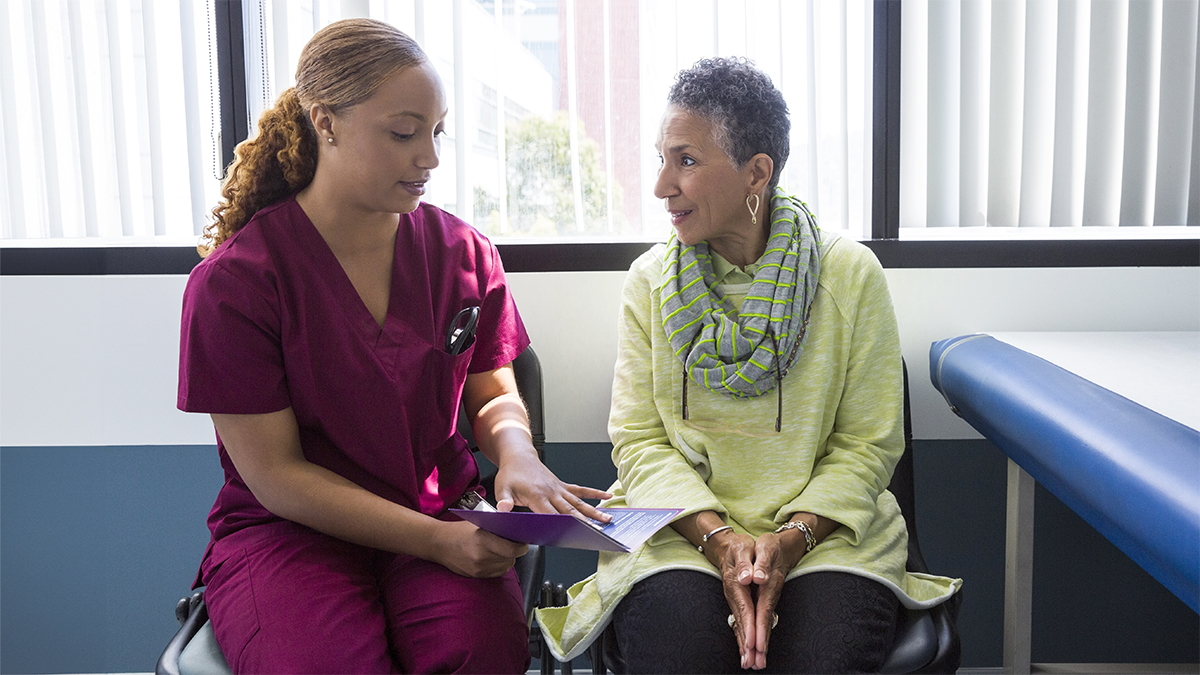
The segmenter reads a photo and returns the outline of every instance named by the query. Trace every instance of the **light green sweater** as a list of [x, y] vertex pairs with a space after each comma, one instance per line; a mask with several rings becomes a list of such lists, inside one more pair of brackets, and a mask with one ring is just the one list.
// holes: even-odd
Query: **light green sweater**
[[[909, 608], [928, 607], [948, 599], [961, 585], [961, 580], [906, 573], [907, 531], [895, 499], [885, 488], [903, 451], [901, 357], [895, 316], [882, 269], [872, 253], [861, 244], [824, 233], [821, 274], [803, 352], [783, 382], [782, 433], [774, 433], [777, 404], [775, 391], [752, 399], [733, 399], [689, 383], [689, 421], [681, 418], [682, 365], [673, 354], [663, 327], [659, 302], [664, 245], [656, 246], [633, 263], [624, 286], [609, 428], [618, 475], [605, 506], [684, 508], [679, 518], [702, 510], [717, 510], [735, 530], [756, 537], [774, 530], [797, 512], [812, 512], [844, 524], [803, 558], [788, 578], [811, 572], [834, 570], [859, 574], [887, 585]], [[682, 536], [667, 526], [629, 554], [600, 552], [598, 572], [570, 588], [568, 607], [537, 610], [538, 621], [555, 657], [565, 661], [582, 653], [606, 625], [614, 608], [637, 581], [667, 569], [691, 569], [719, 576], [718, 570]]]

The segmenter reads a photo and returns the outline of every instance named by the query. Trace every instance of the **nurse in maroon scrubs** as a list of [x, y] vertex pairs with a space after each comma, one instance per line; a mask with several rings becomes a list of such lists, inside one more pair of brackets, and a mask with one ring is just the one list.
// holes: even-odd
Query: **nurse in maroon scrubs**
[[213, 535], [199, 572], [216, 637], [234, 673], [525, 672], [529, 662], [523, 602], [511, 565], [527, 548], [443, 515], [477, 481], [477, 468], [463, 438], [454, 431], [460, 402], [465, 406], [481, 450], [499, 467], [495, 495], [502, 510], [521, 504], [537, 511], [600, 515], [582, 499], [607, 497], [607, 493], [561, 482], [538, 461], [510, 365], [529, 343], [492, 243], [460, 219], [420, 201], [438, 159], [447, 110], [445, 91], [431, 62], [413, 40], [386, 23], [348, 19], [320, 30], [301, 53], [296, 82], [261, 119], [257, 136], [239, 146], [202, 252], [207, 254], [189, 278], [183, 301], [178, 407], [212, 415], [226, 479], [207, 522]]

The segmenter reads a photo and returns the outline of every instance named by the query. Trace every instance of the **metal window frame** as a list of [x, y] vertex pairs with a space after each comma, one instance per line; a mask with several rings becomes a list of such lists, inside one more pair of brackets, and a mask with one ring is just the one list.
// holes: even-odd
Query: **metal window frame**
[[[863, 241], [876, 255], [884, 268], [932, 269], [941, 268], [1200, 267], [1200, 240], [1120, 240], [963, 242], [959, 241], [904, 241], [893, 239]], [[201, 261], [194, 247], [94, 247], [86, 248], [0, 248], [0, 276], [121, 275], [186, 275]], [[644, 242], [500, 243], [496, 244], [507, 272], [560, 272], [625, 271], [636, 258], [655, 244]]]
[[244, 37], [244, 9], [242, 0], [222, 0], [214, 3], [215, 19], [215, 36], [217, 44], [219, 111], [221, 134], [221, 178], [234, 158], [234, 149], [239, 142], [249, 137], [251, 127], [249, 118]]

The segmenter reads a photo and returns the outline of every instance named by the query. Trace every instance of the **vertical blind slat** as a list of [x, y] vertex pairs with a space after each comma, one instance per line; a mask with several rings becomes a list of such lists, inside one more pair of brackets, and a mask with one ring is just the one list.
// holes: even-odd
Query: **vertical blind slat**
[[722, 48], [721, 43], [722, 33], [720, 19], [720, 10], [717, 2], [713, 2], [711, 6], [711, 19], [714, 30], [712, 36], [712, 46], [711, 48], [713, 53], [720, 54]]
[[109, 7], [103, 12], [106, 18], [108, 71], [111, 90], [112, 130], [114, 145], [113, 157], [117, 188], [117, 202], [119, 206], [119, 222], [123, 236], [132, 236], [134, 232], [134, 223], [130, 169], [130, 162], [127, 139], [126, 86], [122, 64], [121, 46], [126, 43], [122, 39], [119, 23], [120, 16], [113, 6], [115, 0], [105, 0]]
[[827, 12], [826, 23], [831, 29], [817, 34], [812, 37], [823, 42], [820, 53], [828, 58], [825, 67], [818, 68], [818, 77], [831, 78], [820, 87], [821, 94], [813, 97], [827, 102], [824, 118], [820, 120], [828, 150], [823, 166], [831, 175], [825, 186], [826, 196], [824, 218], [831, 223], [844, 224], [848, 222], [850, 206], [847, 180], [849, 172], [849, 154], [848, 133], [849, 105], [846, 84], [848, 80], [846, 3], [822, 3], [821, 10]]
[[257, 123], [262, 113], [274, 103], [270, 98], [272, 69], [271, 55], [272, 32], [266, 29], [266, 8], [263, 0], [248, 0], [244, 3], [243, 42], [245, 46], [248, 129], [251, 137], [257, 132]]
[[96, 30], [97, 52], [92, 70], [97, 87], [95, 99], [99, 102], [95, 123], [91, 126], [95, 131], [97, 155], [105, 170], [96, 173], [98, 207], [100, 214], [101, 236], [114, 237], [124, 237], [126, 225], [131, 223], [126, 217], [127, 209], [127, 191], [122, 192], [121, 181], [125, 179], [123, 155], [117, 151], [123, 147], [123, 138], [115, 133], [119, 108], [117, 102], [123, 100], [119, 86], [121, 81], [116, 79], [118, 58], [115, 52], [120, 47], [113, 45], [107, 22], [104, 17], [111, 11], [118, 11], [113, 0], [101, 0], [98, 6], [98, 19], [94, 25], [104, 28]]
[[1023, 77], [1025, 52], [1025, 5], [1021, 2], [992, 3], [989, 110], [987, 205], [986, 218], [990, 226], [1013, 227], [1018, 225], [1020, 175], [1022, 160], [1021, 144], [1024, 101]]
[[4, 158], [2, 179], [4, 184], [0, 190], [0, 235], [19, 239], [25, 237], [25, 215], [24, 180], [20, 145], [18, 103], [21, 99], [18, 95], [16, 76], [17, 47], [14, 33], [19, 31], [19, 8], [17, 3], [3, 3], [4, 20], [0, 22], [0, 78], [0, 147]]
[[849, 88], [856, 79], [861, 82], [859, 90], [859, 99], [852, 108], [856, 106], [860, 109], [859, 124], [862, 131], [860, 145], [856, 153], [859, 164], [859, 176], [848, 175], [846, 180], [851, 181], [850, 197], [853, 210], [849, 223], [863, 223], [864, 227], [872, 221], [872, 199], [869, 186], [873, 184], [873, 170], [872, 163], [874, 154], [873, 121], [873, 97], [874, 15], [873, 4], [865, 0], [859, 0], [853, 8], [849, 24], [860, 27], [851, 50], [861, 55], [859, 70], [846, 84]]
[[41, 161], [41, 174], [43, 190], [42, 200], [48, 216], [44, 236], [62, 237], [62, 201], [60, 192], [57, 131], [54, 115], [56, 109], [53, 94], [54, 87], [49, 84], [55, 81], [50, 66], [48, 26], [45, 2], [34, 2], [31, 7], [32, 29], [31, 36], [34, 48], [34, 70], [37, 82], [47, 84], [37, 87], [36, 101], [38, 108], [34, 126], [40, 139]]
[[47, 10], [46, 39], [50, 51], [49, 71], [59, 75], [50, 82], [39, 80], [39, 90], [51, 89], [50, 98], [54, 106], [50, 111], [42, 110], [43, 122], [54, 126], [55, 143], [54, 172], [52, 178], [56, 183], [60, 221], [57, 226], [51, 225], [51, 237], [77, 236], [83, 220], [79, 194], [80, 174], [78, 163], [78, 136], [75, 118], [74, 77], [71, 66], [72, 59], [69, 20], [64, 14], [69, 13], [69, 2], [42, 3]]
[[[1200, 227], [1200, 129], [1194, 129], [1192, 134], [1190, 172], [1188, 202], [1187, 225]], [[1193, 112], [1200, 111], [1200, 62], [1197, 62], [1193, 91]], [[1197, 40], [1198, 61], [1200, 61], [1200, 39]], [[1196, 124], [1193, 116], [1193, 124]]]
[[1185, 225], [1188, 219], [1188, 185], [1200, 178], [1200, 168], [1193, 164], [1190, 157], [1196, 123], [1194, 106], [1197, 64], [1197, 27], [1200, 22], [1200, 0], [1174, 0], [1163, 4], [1160, 97], [1155, 192], [1154, 223], [1161, 225]]
[[150, 193], [148, 197], [151, 207], [151, 218], [149, 232], [159, 236], [166, 234], [166, 216], [162, 122], [160, 103], [159, 76], [160, 56], [158, 52], [157, 27], [155, 23], [155, 2], [151, 0], [142, 4], [141, 23], [142, 42], [144, 51], [143, 66], [145, 77], [146, 144], [144, 153], [148, 160]]
[[735, 0], [724, 2], [714, 2], [713, 7], [713, 23], [719, 28], [715, 35], [716, 43], [714, 53], [723, 55], [742, 54], [746, 53], [748, 42], [755, 38], [748, 32], [754, 28], [746, 19], [746, 0]]
[[1158, 76], [1160, 68], [1162, 0], [1140, 0], [1129, 5], [1127, 52], [1127, 82], [1125, 99], [1124, 150], [1122, 164], [1120, 212], [1118, 223], [1122, 226], [1149, 226], [1152, 222], [1153, 194], [1154, 190], [1157, 146], [1154, 142], [1158, 124]]
[[1089, 52], [1089, 74], [1087, 156], [1085, 175], [1083, 219], [1083, 226], [1113, 226], [1118, 224], [1121, 193], [1121, 170], [1123, 153], [1124, 105], [1126, 71], [1128, 4], [1122, 0], [1093, 0], [1091, 7], [1091, 44]]
[[126, 44], [129, 50], [126, 65], [133, 91], [129, 108], [133, 111], [132, 124], [128, 133], [131, 180], [134, 215], [133, 230], [135, 235], [143, 237], [154, 235], [155, 230], [155, 208], [154, 179], [157, 168], [150, 147], [150, 130], [149, 121], [150, 111], [149, 90], [150, 84], [147, 77], [147, 44], [143, 20], [145, 0], [130, 0], [130, 11], [126, 27], [128, 38]]
[[[806, 117], [806, 123], [804, 131], [804, 158], [807, 162], [804, 181], [796, 187], [809, 196], [809, 205], [815, 213], [823, 213], [819, 186], [821, 182], [822, 167], [818, 150], [819, 142], [818, 102], [816, 96], [807, 96]], [[805, 5], [805, 36], [804, 43], [806, 47], [805, 62], [806, 67], [804, 84], [807, 91], [812, 91], [818, 78], [815, 31], [813, 27], [816, 23], [815, 0], [808, 0]]]
[[[930, 88], [930, 64], [928, 56], [933, 47], [933, 41], [930, 36], [931, 20], [929, 0], [907, 0], [901, 4], [901, 25], [904, 33], [900, 42], [901, 99], [900, 127], [899, 206], [900, 210], [899, 223], [901, 228], [924, 228], [928, 223], [928, 179], [934, 173], [929, 164], [931, 136], [928, 132], [933, 98]], [[953, 135], [957, 140], [957, 129]]]
[[194, 235], [193, 214], [194, 207], [190, 179], [194, 167], [205, 165], [203, 158], [190, 159], [189, 145], [194, 142], [198, 144], [198, 138], [189, 138], [187, 81], [194, 74], [189, 74], [184, 51], [186, 41], [181, 32], [183, 23], [181, 15], [185, 8], [185, 2], [168, 3], [157, 3], [152, 17], [155, 35], [153, 57], [157, 74], [155, 84], [159, 142], [153, 144], [161, 169], [163, 188], [158, 198], [162, 205], [161, 217], [162, 229], [160, 236], [190, 238]]
[[958, 226], [963, 227], [986, 226], [987, 151], [988, 107], [988, 82], [990, 47], [990, 37], [988, 4], [981, 2], [968, 2], [961, 6], [962, 35], [960, 46], [962, 65], [960, 76], [961, 117], [960, 136], [960, 181]]
[[96, 201], [95, 161], [93, 145], [94, 139], [89, 123], [91, 112], [95, 107], [91, 105], [88, 94], [86, 64], [89, 55], [85, 46], [83, 25], [84, 21], [82, 4], [73, 1], [68, 7], [72, 61], [75, 119], [78, 141], [78, 163], [82, 190], [83, 232], [85, 236], [94, 237], [99, 235], [98, 211]]
[[960, 181], [962, 176], [960, 169], [962, 138], [962, 71], [963, 65], [960, 26], [962, 22], [961, 5], [951, 0], [932, 0], [928, 6], [929, 35], [928, 68], [928, 123], [926, 135], [928, 142], [927, 158], [929, 178], [925, 193], [928, 213], [919, 215], [927, 220], [927, 227], [957, 227], [959, 222]]
[[1082, 224], [1083, 170], [1085, 156], [1087, 123], [1087, 55], [1089, 47], [1090, 5], [1088, 0], [1060, 0], [1057, 30], [1058, 37], [1056, 75], [1053, 175], [1051, 194], [1050, 227], [1074, 227]]
[[291, 69], [298, 59], [298, 54], [292, 56], [290, 46], [290, 21], [292, 14], [289, 10], [290, 3], [286, 1], [273, 1], [270, 5], [271, 29], [271, 64], [276, 96], [293, 84], [294, 74]]
[[190, 216], [192, 234], [198, 235], [202, 233], [205, 217], [204, 204], [206, 200], [202, 167], [207, 165], [201, 141], [204, 136], [200, 112], [201, 98], [197, 35], [203, 33], [198, 30], [195, 0], [180, 0], [180, 24], [182, 68], [183, 77], [185, 150], [186, 164], [188, 168], [187, 185], [191, 203]]
[[1026, 5], [1025, 27], [1024, 98], [1021, 144], [1022, 152], [1019, 174], [1019, 206], [1018, 227], [1044, 227], [1049, 225], [1050, 219], [1054, 142], [1056, 69], [1049, 66], [1055, 63], [1055, 41], [1058, 19], [1057, 5], [1053, 2], [1033, 2]]

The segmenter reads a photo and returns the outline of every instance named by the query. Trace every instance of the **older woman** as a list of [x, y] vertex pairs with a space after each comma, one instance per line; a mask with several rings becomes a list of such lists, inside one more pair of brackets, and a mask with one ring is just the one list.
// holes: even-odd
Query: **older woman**
[[906, 573], [906, 529], [896, 501], [885, 489], [903, 449], [901, 358], [895, 317], [881, 266], [865, 246], [820, 231], [805, 204], [776, 187], [789, 152], [787, 104], [768, 78], [744, 60], [710, 59], [680, 73], [671, 91], [656, 145], [662, 164], [654, 190], [670, 214], [674, 235], [636, 260], [625, 282], [609, 430], [618, 474], [608, 506], [683, 507], [681, 516], [632, 554], [601, 554], [598, 573], [571, 589], [569, 607], [539, 612], [542, 628], [560, 659], [578, 655], [608, 625], [631, 672], [730, 672], [738, 667], [788, 672], [871, 672], [884, 663], [900, 606], [927, 607], [951, 597], [962, 581]]

